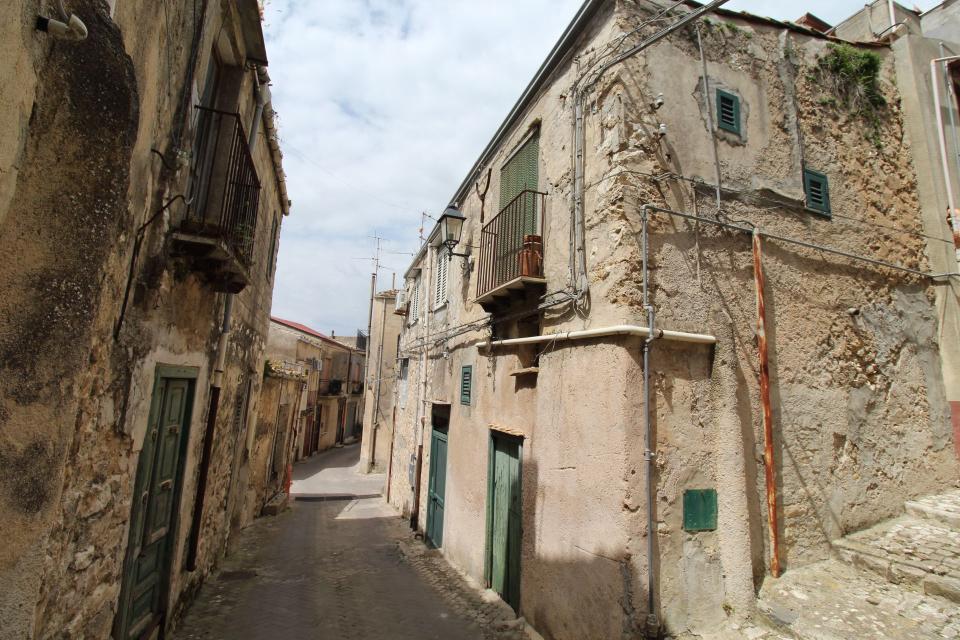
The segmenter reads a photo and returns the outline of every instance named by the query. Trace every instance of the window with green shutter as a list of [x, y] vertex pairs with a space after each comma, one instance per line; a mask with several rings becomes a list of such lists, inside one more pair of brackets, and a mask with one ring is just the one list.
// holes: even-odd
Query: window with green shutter
[[717, 88], [716, 97], [717, 118], [719, 128], [737, 135], [741, 135], [741, 125], [740, 100], [736, 95]]
[[810, 210], [821, 214], [830, 217], [831, 212], [828, 179], [826, 175], [810, 169], [805, 169], [803, 173], [804, 189], [806, 197], [806, 207]]
[[[524, 191], [538, 191], [539, 130], [535, 130], [508, 160], [501, 170], [500, 189], [500, 211], [515, 201]], [[523, 208], [522, 225], [521, 234], [536, 234], [536, 199], [529, 194], [513, 205]]]
[[469, 406], [471, 404], [472, 384], [472, 365], [462, 366], [461, 379], [461, 396], [460, 400], [461, 404]]

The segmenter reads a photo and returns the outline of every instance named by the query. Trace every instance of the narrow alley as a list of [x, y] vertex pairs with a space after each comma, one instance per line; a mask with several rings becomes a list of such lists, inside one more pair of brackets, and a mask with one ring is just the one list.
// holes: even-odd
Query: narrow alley
[[490, 3], [413, 0], [10, 0], [0, 4], [0, 326], [0, 640], [960, 640], [960, 0], [496, 0]]
[[177, 640], [206, 639], [242, 640], [292, 638], [363, 640], [376, 638], [466, 640], [522, 638], [511, 610], [504, 603], [484, 597], [460, 578], [438, 554], [414, 540], [407, 525], [382, 499], [383, 474], [358, 474], [359, 444], [329, 450], [295, 466], [290, 508], [274, 518], [261, 518], [238, 535], [217, 573], [208, 580], [174, 636]]

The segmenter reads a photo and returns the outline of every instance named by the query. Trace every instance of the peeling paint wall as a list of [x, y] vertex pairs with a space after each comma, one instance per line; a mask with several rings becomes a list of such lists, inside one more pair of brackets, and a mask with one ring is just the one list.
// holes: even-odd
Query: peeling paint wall
[[[418, 526], [425, 527], [431, 403], [451, 403], [443, 552], [451, 562], [482, 582], [486, 558], [487, 456], [491, 428], [523, 434], [523, 520], [520, 613], [547, 638], [634, 637], [643, 630], [647, 608], [647, 538], [654, 534], [656, 607], [666, 630], [701, 632], [752, 612], [756, 591], [770, 571], [751, 236], [664, 214], [650, 214], [650, 291], [660, 328], [716, 335], [717, 347], [656, 341], [652, 354], [652, 423], [656, 443], [654, 532], [647, 532], [641, 343], [624, 337], [477, 350], [477, 341], [527, 332], [513, 320], [474, 330], [446, 331], [486, 317], [475, 301], [478, 271], [456, 258], [450, 269], [450, 303], [404, 329], [399, 356], [409, 358], [407, 380], [399, 380], [390, 501], [408, 515], [414, 508], [410, 467], [423, 444]], [[578, 313], [563, 304], [544, 311], [539, 332], [548, 333], [625, 324], [648, 325], [641, 301], [641, 206], [646, 204], [693, 213], [929, 273], [913, 157], [889, 49], [869, 46], [882, 60], [878, 85], [885, 102], [876, 121], [828, 91], [817, 62], [830, 53], [829, 42], [766, 22], [722, 14], [701, 24], [710, 87], [708, 108], [696, 32], [687, 27], [607, 72], [587, 96], [585, 176], [586, 253], [590, 286], [589, 309]], [[955, 486], [958, 468], [940, 364], [935, 280], [775, 240], [763, 239], [782, 564], [787, 570], [828, 557], [831, 540], [898, 514], [905, 499]], [[546, 293], [566, 288], [570, 261], [572, 84], [615, 40], [652, 16], [652, 2], [619, 2], [614, 11], [600, 11], [476, 177], [482, 191], [489, 167], [492, 182], [483, 208], [486, 221], [495, 215], [502, 164], [533, 127], [539, 127], [539, 189], [546, 194], [543, 238]], [[682, 529], [684, 490], [716, 488], [720, 513], [717, 530], [690, 534]], [[717, 171], [706, 109], [716, 122], [716, 88], [739, 97], [742, 133], [718, 132], [715, 140], [723, 191], [718, 215], [713, 187]], [[826, 218], [805, 207], [803, 168], [828, 175], [833, 216]], [[471, 185], [460, 211], [467, 217], [461, 246], [479, 245], [481, 199]], [[412, 263], [429, 291], [436, 252], [429, 246]], [[460, 404], [459, 376], [463, 365], [473, 366], [473, 397], [469, 405]], [[533, 360], [540, 370], [535, 376], [510, 376]], [[425, 347], [426, 387], [419, 386]]]

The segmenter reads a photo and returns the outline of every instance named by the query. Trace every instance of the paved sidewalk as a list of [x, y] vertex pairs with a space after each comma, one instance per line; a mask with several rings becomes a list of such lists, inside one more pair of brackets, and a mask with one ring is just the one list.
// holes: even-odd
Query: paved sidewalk
[[450, 572], [440, 579], [411, 564], [399, 544], [409, 545], [410, 533], [404, 522], [379, 498], [343, 499], [336, 496], [376, 494], [383, 476], [366, 477], [355, 472], [359, 451], [358, 445], [325, 453], [295, 468], [293, 492], [304, 498], [293, 502], [291, 509], [275, 517], [263, 517], [239, 534], [234, 550], [223, 562], [218, 574], [209, 578], [174, 635], [176, 639], [275, 640], [306, 638], [345, 640], [387, 639], [406, 640], [480, 640], [489, 635], [480, 625], [481, 616], [464, 607], [464, 598], [451, 602], [444, 592], [470, 591], [463, 585], [450, 585]]

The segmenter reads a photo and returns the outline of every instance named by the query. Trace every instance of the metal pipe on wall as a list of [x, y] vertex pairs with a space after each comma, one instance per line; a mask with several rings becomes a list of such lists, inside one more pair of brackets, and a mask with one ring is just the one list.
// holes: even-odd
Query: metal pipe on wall
[[943, 176], [946, 190], [948, 209], [948, 214], [952, 229], [955, 247], [956, 260], [960, 260], [960, 212], [956, 211], [949, 161], [948, 157], [939, 86], [937, 65], [956, 60], [960, 60], [960, 55], [932, 59], [930, 63], [935, 116], [936, 120]]
[[779, 546], [778, 509], [773, 441], [772, 411], [770, 393], [770, 383], [767, 339], [766, 335], [764, 277], [762, 262], [762, 249], [759, 231], [755, 230], [752, 236], [752, 245], [756, 301], [759, 369], [759, 383], [764, 432], [764, 460], [768, 522], [771, 545], [771, 572], [774, 577], [779, 577], [781, 572]]
[[642, 303], [648, 317], [649, 334], [643, 344], [643, 391], [644, 413], [644, 450], [647, 509], [647, 601], [646, 631], [648, 637], [657, 637], [660, 626], [656, 608], [656, 582], [655, 569], [656, 561], [654, 537], [655, 533], [655, 521], [654, 512], [656, 491], [654, 482], [655, 446], [653, 439], [651, 412], [650, 365], [650, 355], [652, 344], [656, 338], [655, 319], [655, 311], [649, 300], [649, 270], [648, 266], [649, 244], [648, 213], [646, 208], [641, 208], [642, 230]]
[[[703, 76], [703, 87], [707, 120], [712, 149], [715, 168], [716, 189], [715, 191], [717, 212], [721, 210], [721, 169], [716, 134], [714, 127], [713, 112], [713, 103], [711, 98], [707, 62], [702, 42], [701, 32], [698, 25], [696, 29], [698, 46], [701, 60]], [[696, 198], [696, 194], [694, 189], [694, 201]]]
[[[958, 170], [960, 170], [960, 135], [957, 128], [956, 112], [960, 104], [957, 103], [957, 98], [950, 73], [949, 66], [945, 64], [943, 68], [946, 93], [948, 98], [952, 97], [954, 102], [948, 110], [950, 120], [951, 136], [953, 140], [955, 161], [956, 161]], [[947, 57], [947, 52], [946, 47], [942, 41], [939, 44], [940, 57]]]

